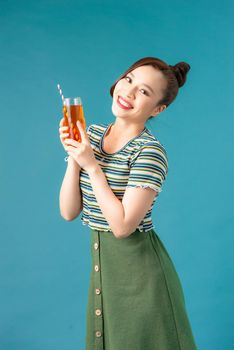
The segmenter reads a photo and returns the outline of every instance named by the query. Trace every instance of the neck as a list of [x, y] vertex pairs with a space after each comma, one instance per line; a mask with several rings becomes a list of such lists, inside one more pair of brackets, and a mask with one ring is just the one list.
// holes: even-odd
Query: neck
[[144, 123], [139, 124], [127, 123], [121, 121], [120, 123], [117, 119], [111, 126], [109, 130], [113, 135], [124, 136], [133, 136], [137, 135], [142, 131], [143, 131], [145, 127]]

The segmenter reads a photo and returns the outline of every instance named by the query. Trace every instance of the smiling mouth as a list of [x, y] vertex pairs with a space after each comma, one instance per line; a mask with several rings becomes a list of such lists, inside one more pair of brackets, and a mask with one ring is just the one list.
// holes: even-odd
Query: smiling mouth
[[120, 97], [122, 96], [118, 96], [117, 101], [118, 104], [121, 108], [126, 110], [133, 109], [132, 105], [131, 105], [128, 103], [122, 98]]

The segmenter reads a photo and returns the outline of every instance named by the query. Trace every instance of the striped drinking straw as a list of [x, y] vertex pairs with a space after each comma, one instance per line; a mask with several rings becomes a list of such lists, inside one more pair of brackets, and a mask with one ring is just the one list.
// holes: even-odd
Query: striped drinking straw
[[65, 101], [62, 90], [59, 84], [57, 84], [57, 87], [61, 96], [63, 104], [63, 106]]
[[[61, 98], [62, 98], [63, 106], [65, 106], [65, 98], [64, 98], [62, 90], [59, 84], [57, 84], [57, 87], [59, 91]], [[66, 156], [64, 159], [67, 163], [69, 156]], [[71, 123], [71, 118], [68, 116], [69, 123]]]

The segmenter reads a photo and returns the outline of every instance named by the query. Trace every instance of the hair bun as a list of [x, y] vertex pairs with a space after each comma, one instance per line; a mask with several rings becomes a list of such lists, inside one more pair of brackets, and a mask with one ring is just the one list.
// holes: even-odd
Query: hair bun
[[183, 86], [186, 81], [186, 76], [188, 72], [190, 69], [190, 65], [188, 63], [184, 62], [180, 62], [174, 65], [175, 66], [170, 66], [170, 67], [173, 71], [175, 75], [178, 82], [179, 87]]

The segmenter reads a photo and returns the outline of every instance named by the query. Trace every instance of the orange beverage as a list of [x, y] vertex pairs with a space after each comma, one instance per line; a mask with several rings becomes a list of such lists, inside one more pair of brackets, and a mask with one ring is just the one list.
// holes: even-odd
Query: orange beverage
[[81, 142], [82, 141], [80, 133], [76, 123], [78, 119], [86, 131], [86, 122], [84, 117], [83, 108], [83, 107], [80, 96], [76, 98], [65, 98], [64, 101], [63, 111], [65, 122], [65, 126], [69, 126], [69, 138], [71, 138], [79, 142]]

